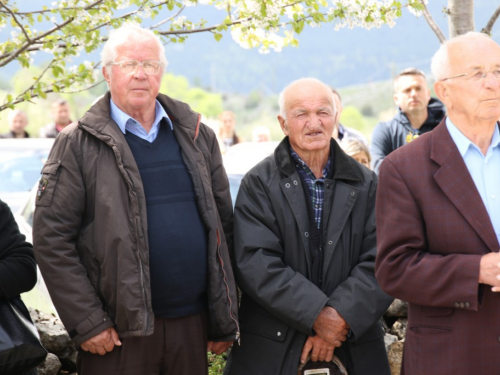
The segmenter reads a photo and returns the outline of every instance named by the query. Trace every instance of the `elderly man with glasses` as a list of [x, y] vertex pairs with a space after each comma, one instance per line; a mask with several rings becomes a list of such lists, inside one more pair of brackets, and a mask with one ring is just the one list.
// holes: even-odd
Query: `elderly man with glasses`
[[162, 43], [155, 34], [134, 24], [126, 24], [112, 33], [102, 52], [103, 73], [110, 90], [78, 122], [67, 127], [59, 135], [44, 167], [37, 194], [34, 228], [36, 257], [54, 303], [65, 326], [78, 349], [78, 375], [154, 375], [207, 375], [207, 349], [219, 354], [225, 351], [240, 336], [237, 315], [237, 295], [229, 253], [232, 248], [232, 207], [228, 183], [216, 137], [212, 130], [200, 122], [200, 115], [192, 111], [189, 106], [159, 93], [161, 79], [167, 64]]
[[435, 92], [447, 107], [448, 117], [434, 130], [388, 156], [381, 167], [377, 203], [377, 233], [378, 255], [376, 265], [376, 275], [383, 289], [391, 295], [409, 302], [409, 318], [405, 344], [402, 374], [425, 375], [497, 374], [500, 368], [499, 348], [500, 344], [500, 257], [500, 138], [498, 119], [500, 115], [500, 46], [487, 35], [479, 33], [468, 33], [445, 42], [434, 56], [432, 66]]

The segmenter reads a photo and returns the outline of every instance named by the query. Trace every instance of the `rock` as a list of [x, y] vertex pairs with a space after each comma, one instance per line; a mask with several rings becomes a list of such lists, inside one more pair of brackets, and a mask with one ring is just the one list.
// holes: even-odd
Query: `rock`
[[403, 354], [404, 342], [400, 341], [394, 341], [389, 347], [387, 351], [391, 373], [391, 375], [400, 375]]
[[399, 340], [404, 340], [406, 332], [407, 326], [407, 319], [405, 318], [399, 318], [393, 325], [390, 331], [390, 333], [397, 336]]
[[58, 358], [55, 354], [49, 353], [43, 363], [37, 367], [38, 373], [38, 375], [57, 375], [62, 365], [61, 364]]
[[394, 335], [390, 334], [385, 334], [384, 339], [386, 351], [388, 352], [391, 345], [396, 342], [398, 341], [398, 337]]
[[57, 318], [49, 314], [36, 310], [30, 309], [30, 314], [40, 335], [41, 341], [43, 345], [48, 351], [57, 355], [61, 354], [64, 357], [71, 354], [71, 349], [73, 344], [61, 321]]
[[386, 313], [386, 316], [391, 317], [401, 318], [402, 317], [406, 318], [407, 316], [407, 302], [397, 299], [395, 299], [389, 307]]

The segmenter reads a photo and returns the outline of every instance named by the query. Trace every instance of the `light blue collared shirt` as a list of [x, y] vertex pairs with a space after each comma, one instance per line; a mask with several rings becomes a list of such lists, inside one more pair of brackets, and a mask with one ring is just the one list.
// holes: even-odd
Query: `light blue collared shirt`
[[174, 129], [171, 121], [161, 104], [156, 99], [155, 114], [155, 119], [151, 129], [148, 134], [141, 124], [116, 106], [112, 99], [110, 99], [111, 117], [117, 124], [124, 135], [127, 131], [151, 143], [156, 139], [159, 129], [159, 124], [164, 117], [172, 130]]
[[500, 134], [498, 124], [495, 128], [490, 146], [487, 151], [486, 155], [483, 155], [479, 147], [472, 143], [447, 117], [446, 120], [446, 126], [462, 157], [480, 195], [489, 215], [498, 240], [500, 244]]

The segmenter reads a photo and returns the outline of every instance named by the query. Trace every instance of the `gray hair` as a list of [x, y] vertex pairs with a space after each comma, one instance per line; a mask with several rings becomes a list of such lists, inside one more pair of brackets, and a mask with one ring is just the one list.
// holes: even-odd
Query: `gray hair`
[[353, 156], [361, 152], [363, 152], [367, 155], [368, 161], [369, 162], [371, 162], [371, 156], [368, 147], [362, 142], [356, 139], [351, 139], [351, 140], [340, 142], [339, 143], [341, 147], [347, 155], [352, 156]]
[[159, 36], [158, 36], [151, 30], [142, 28], [139, 24], [132, 22], [125, 22], [122, 26], [111, 31], [101, 53], [101, 63], [103, 67], [105, 67], [116, 59], [117, 55], [117, 47], [130, 43], [140, 43], [153, 40], [157, 44], [159, 51], [159, 60], [162, 67], [162, 72], [164, 72], [168, 64], [168, 62], [165, 56], [165, 49]]
[[468, 40], [471, 42], [478, 38], [485, 38], [489, 40], [493, 40], [488, 35], [480, 32], [469, 32], [455, 37], [442, 43], [440, 47], [434, 55], [431, 61], [431, 70], [434, 77], [435, 81], [439, 81], [445, 78], [449, 75], [448, 71], [450, 62], [449, 59], [449, 49], [452, 45]]
[[9, 125], [17, 115], [21, 115], [24, 116], [25, 119], [28, 120], [27, 114], [23, 111], [18, 109], [16, 109], [9, 112], [7, 117]]
[[294, 81], [289, 84], [280, 92], [278, 100], [279, 108], [279, 114], [283, 119], [287, 120], [286, 111], [286, 104], [285, 100], [288, 92], [294, 89], [298, 86], [307, 85], [318, 84], [324, 87], [327, 92], [329, 92], [330, 99], [334, 110], [335, 115], [337, 113], [337, 109], [335, 104], [334, 95], [330, 87], [325, 84], [321, 81], [315, 78], [301, 78]]

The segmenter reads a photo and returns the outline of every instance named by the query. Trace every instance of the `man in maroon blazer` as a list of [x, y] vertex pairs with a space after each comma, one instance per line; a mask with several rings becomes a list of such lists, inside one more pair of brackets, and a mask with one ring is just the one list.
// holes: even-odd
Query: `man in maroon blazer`
[[377, 220], [378, 254], [376, 264], [376, 275], [383, 290], [393, 296], [409, 302], [409, 316], [402, 370], [402, 374], [448, 375], [500, 374], [500, 293], [500, 253], [500, 140], [498, 120], [500, 116], [500, 46], [483, 33], [468, 33], [445, 42], [433, 58], [432, 69], [436, 82], [434, 86], [437, 96], [447, 107], [448, 117], [432, 132], [390, 154], [381, 165], [377, 198]]

